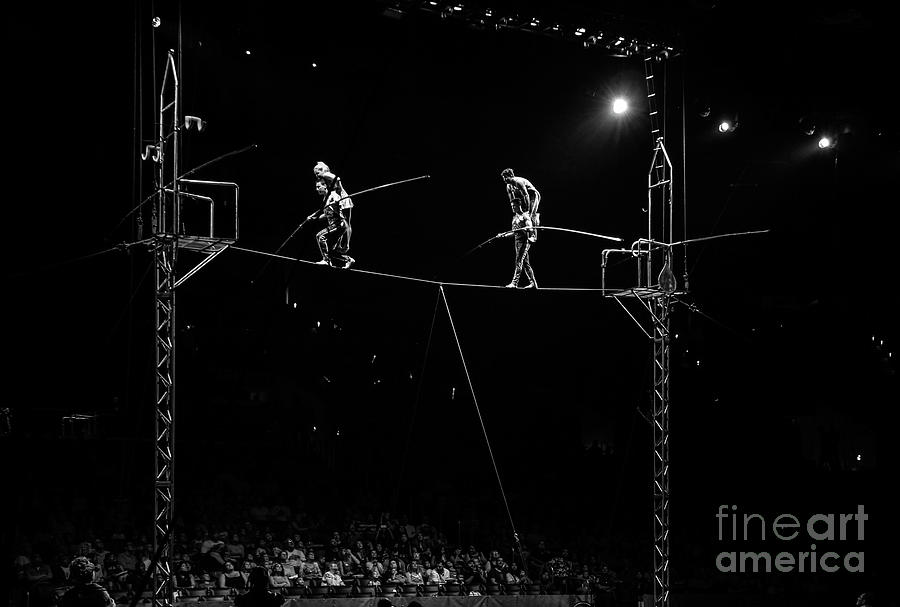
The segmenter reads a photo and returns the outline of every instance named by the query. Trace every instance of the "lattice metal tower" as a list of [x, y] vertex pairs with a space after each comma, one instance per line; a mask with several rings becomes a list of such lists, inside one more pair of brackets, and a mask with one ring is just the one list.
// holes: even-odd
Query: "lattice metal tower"
[[[155, 401], [154, 445], [154, 538], [153, 607], [170, 607], [174, 604], [175, 590], [172, 563], [174, 540], [172, 530], [175, 499], [175, 433], [176, 289], [188, 279], [237, 240], [239, 188], [236, 183], [185, 179], [180, 172], [181, 132], [192, 124], [199, 124], [199, 118], [182, 116], [179, 79], [173, 50], [167, 53], [165, 70], [159, 95], [158, 136], [155, 146], [149, 146], [142, 158], [146, 160], [151, 156], [156, 165], [156, 192], [152, 208], [151, 237], [139, 243], [148, 246], [154, 257], [155, 299]], [[188, 192], [187, 187], [226, 187], [233, 192], [233, 200], [226, 200], [225, 230], [217, 225], [216, 202], [212, 197]], [[195, 223], [204, 227], [202, 234], [186, 229], [182, 216], [184, 202], [208, 205], [208, 215]], [[203, 258], [180, 278], [176, 279], [177, 260], [180, 250], [202, 254]], [[195, 211], [191, 220], [198, 219]]]
[[654, 147], [648, 179], [648, 233], [646, 241], [646, 268], [643, 287], [652, 293], [649, 303], [652, 322], [652, 382], [651, 399], [653, 456], [653, 530], [654, 606], [668, 607], [670, 594], [669, 571], [670, 496], [669, 487], [669, 406], [670, 350], [669, 339], [671, 296], [675, 289], [675, 280], [671, 268], [671, 244], [673, 240], [673, 174], [672, 165], [664, 144], [664, 131], [660, 129], [659, 110], [654, 71], [655, 57], [646, 57], [644, 61], [651, 129]]

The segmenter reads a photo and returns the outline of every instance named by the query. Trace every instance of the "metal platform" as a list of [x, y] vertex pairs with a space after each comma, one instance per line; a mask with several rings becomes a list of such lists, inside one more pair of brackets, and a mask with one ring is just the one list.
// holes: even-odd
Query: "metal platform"
[[202, 236], [178, 236], [177, 243], [178, 248], [207, 254], [218, 253], [229, 247], [237, 241], [230, 239], [204, 237]]

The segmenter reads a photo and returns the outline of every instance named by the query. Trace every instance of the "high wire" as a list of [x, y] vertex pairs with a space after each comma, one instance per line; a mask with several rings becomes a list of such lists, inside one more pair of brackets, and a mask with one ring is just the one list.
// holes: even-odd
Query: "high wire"
[[[506, 286], [474, 283], [464, 283], [440, 281], [374, 271], [352, 268], [350, 269], [341, 269], [340, 272], [350, 272], [421, 283], [438, 286], [470, 287], [474, 288], [497, 289], [507, 290]], [[307, 260], [231, 245], [228, 250], [244, 252], [297, 263], [301, 263], [316, 266], [321, 264]], [[586, 288], [568, 287], [539, 288], [540, 291], [549, 291], [558, 292], [575, 291], [621, 293], [621, 289]]]

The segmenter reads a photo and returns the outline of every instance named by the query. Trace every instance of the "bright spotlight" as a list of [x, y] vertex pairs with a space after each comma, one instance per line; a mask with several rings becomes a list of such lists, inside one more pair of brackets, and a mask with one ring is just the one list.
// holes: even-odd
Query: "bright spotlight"
[[732, 123], [726, 120], [721, 122], [718, 127], [719, 133], [726, 133], [732, 131], [733, 129]]
[[831, 147], [833, 144], [832, 140], [826, 136], [819, 139], [818, 144], [819, 149], [825, 149]]
[[614, 100], [612, 109], [615, 114], [621, 114], [625, 113], [628, 109], [628, 103], [625, 99], [619, 98]]

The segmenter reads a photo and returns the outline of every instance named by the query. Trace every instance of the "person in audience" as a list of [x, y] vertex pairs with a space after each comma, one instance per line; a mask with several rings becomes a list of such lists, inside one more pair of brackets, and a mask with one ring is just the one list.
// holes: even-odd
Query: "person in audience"
[[434, 572], [438, 577], [438, 583], [443, 584], [451, 580], [451, 572], [442, 561], [436, 563], [434, 568]]
[[249, 583], [249, 589], [235, 598], [235, 607], [280, 607], [284, 601], [282, 596], [269, 590], [269, 576], [267, 571], [261, 567], [256, 567], [250, 572]]
[[123, 569], [127, 572], [135, 569], [137, 562], [137, 558], [134, 552], [134, 544], [131, 542], [127, 542], [125, 548], [117, 556], [117, 560]]
[[406, 583], [407, 578], [405, 573], [401, 571], [396, 560], [392, 559], [388, 568], [383, 578], [383, 583], [388, 583], [401, 584]]
[[31, 605], [35, 607], [52, 604], [54, 597], [54, 591], [52, 582], [53, 574], [50, 566], [44, 562], [40, 554], [36, 553], [32, 555], [30, 562], [25, 569], [25, 574], [29, 589]]
[[248, 555], [248, 558], [244, 560], [241, 565], [240, 570], [241, 577], [244, 579], [244, 587], [249, 589], [249, 576], [255, 565], [249, 557], [252, 555]]
[[470, 596], [480, 596], [483, 592], [483, 586], [485, 582], [484, 573], [480, 564], [475, 558], [465, 563], [464, 569], [460, 573], [462, 580], [468, 589]]
[[406, 583], [409, 584], [422, 585], [424, 581], [422, 574], [422, 569], [418, 561], [414, 560], [407, 566], [407, 578]]
[[242, 560], [245, 555], [245, 547], [237, 533], [232, 534], [230, 540], [225, 545], [225, 552], [226, 556], [236, 562]]
[[187, 561], [181, 561], [175, 574], [175, 586], [180, 589], [189, 588], [193, 588], [196, 584], [195, 578], [191, 570], [191, 564]]
[[285, 575], [290, 579], [296, 578], [298, 574], [294, 563], [299, 563], [299, 561], [289, 556], [288, 551], [282, 551], [278, 562], [282, 565]]
[[234, 562], [228, 559], [224, 564], [224, 570], [219, 574], [217, 586], [220, 588], [230, 588], [239, 590], [243, 590], [246, 586], [246, 582], [240, 571], [237, 571], [234, 566]]
[[323, 584], [327, 586], [343, 586], [344, 584], [339, 568], [338, 562], [332, 561], [329, 566], [329, 568], [322, 577]]
[[383, 574], [383, 567], [380, 562], [376, 560], [377, 561], [367, 561], [364, 577], [367, 580], [374, 586], [380, 586]]
[[358, 564], [364, 563], [365, 559], [366, 550], [364, 544], [361, 540], [355, 542], [354, 546], [351, 550], [351, 554], [355, 557]]
[[269, 583], [271, 588], [282, 588], [291, 586], [292, 582], [285, 573], [283, 565], [277, 562], [273, 564]]
[[379, 557], [376, 549], [369, 550], [369, 556], [366, 561], [365, 566], [367, 571], [374, 568], [378, 571], [379, 576], [384, 573], [385, 568]]
[[285, 550], [287, 553], [287, 561], [294, 560], [299, 562], [299, 557], [304, 555], [302, 542], [298, 542], [290, 538], [286, 542], [286, 546]]
[[361, 567], [360, 562], [349, 548], [342, 548], [342, 557], [339, 566], [341, 574], [344, 578], [352, 578], [361, 575]]
[[212, 578], [209, 573], [205, 572], [196, 577], [196, 587], [201, 588], [213, 588], [214, 584]]
[[133, 592], [138, 591], [146, 585], [144, 580], [146, 569], [142, 561], [137, 561], [135, 569], [132, 570], [126, 573], [124, 580], [124, 584], [127, 590]]
[[127, 573], [122, 567], [116, 559], [114, 553], [108, 552], [105, 557], [104, 570], [104, 583], [109, 590], [114, 591], [119, 591], [124, 590], [124, 580]]
[[72, 560], [69, 566], [70, 574], [70, 581], [73, 585], [62, 597], [58, 603], [58, 607], [115, 607], [116, 603], [109, 594], [107, 590], [93, 581], [96, 567], [87, 557], [79, 556]]
[[532, 580], [525, 570], [526, 569], [520, 569], [516, 577], [517, 577], [518, 583], [522, 585], [532, 584], [533, 582]]
[[316, 584], [322, 577], [322, 573], [317, 560], [315, 558], [315, 553], [310, 550], [307, 554], [307, 559], [303, 564], [301, 575], [304, 581], [305, 585]]
[[222, 554], [225, 549], [225, 542], [219, 537], [214, 538], [209, 532], [206, 532], [199, 548], [200, 556], [199, 565], [202, 570], [209, 572], [219, 571], [224, 565], [225, 560]]

